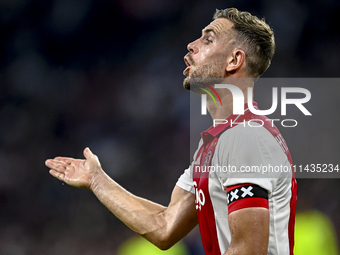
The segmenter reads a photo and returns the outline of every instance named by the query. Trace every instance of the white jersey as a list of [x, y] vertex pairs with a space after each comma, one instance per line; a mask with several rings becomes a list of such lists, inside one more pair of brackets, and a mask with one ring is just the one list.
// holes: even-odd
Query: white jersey
[[231, 237], [228, 221], [228, 214], [233, 211], [247, 207], [262, 206], [267, 208], [270, 212], [270, 226], [268, 254], [275, 255], [293, 255], [296, 196], [296, 182], [294, 177], [292, 161], [287, 145], [280, 133], [270, 120], [265, 117], [252, 114], [246, 106], [245, 114], [238, 116], [232, 115], [227, 120], [227, 124], [221, 124], [204, 131], [192, 164], [179, 179], [176, 185], [183, 189], [196, 195], [196, 206], [200, 230], [205, 253], [213, 255], [224, 254], [230, 245]]

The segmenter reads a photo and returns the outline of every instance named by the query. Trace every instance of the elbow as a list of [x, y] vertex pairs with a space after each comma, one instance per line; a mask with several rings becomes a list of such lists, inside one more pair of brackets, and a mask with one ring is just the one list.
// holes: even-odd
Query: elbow
[[171, 248], [173, 246], [169, 245], [159, 245], [157, 246], [160, 250], [165, 251]]
[[170, 249], [175, 243], [172, 242], [169, 237], [165, 236], [158, 236], [157, 239], [149, 239], [149, 241], [155, 245], [158, 248], [163, 251]]
[[155, 243], [153, 244], [160, 249], [160, 250], [165, 251], [171, 248], [174, 244], [172, 243], [167, 239], [161, 239], [159, 240]]

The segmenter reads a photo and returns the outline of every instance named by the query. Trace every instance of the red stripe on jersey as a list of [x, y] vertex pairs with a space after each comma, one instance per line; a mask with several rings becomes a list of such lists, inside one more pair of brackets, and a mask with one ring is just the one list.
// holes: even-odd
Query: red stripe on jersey
[[[294, 249], [294, 239], [295, 217], [296, 212], [297, 190], [297, 183], [295, 177], [295, 171], [294, 173], [292, 158], [290, 153], [289, 150], [286, 150], [285, 153], [288, 159], [292, 169], [292, 178], [291, 191], [290, 210], [290, 214], [288, 226], [288, 235], [290, 251], [290, 255], [294, 255], [293, 251]], [[279, 134], [280, 134], [279, 130], [274, 126], [270, 125], [269, 121], [265, 121], [267, 119], [265, 116], [261, 115], [262, 116], [257, 116], [256, 115], [257, 119], [261, 119], [264, 120], [264, 124], [263, 126], [275, 137]], [[285, 142], [285, 147], [287, 147], [286, 143], [283, 139], [284, 144]]]
[[[209, 171], [201, 171], [199, 167], [197, 171], [193, 171], [193, 177], [196, 197], [195, 202], [199, 225], [202, 241], [206, 255], [221, 255], [220, 247], [219, 247], [217, 231], [216, 226], [216, 222], [214, 210], [210, 196], [209, 189]], [[195, 160], [197, 161], [200, 156], [200, 161], [199, 166], [207, 166], [211, 165], [211, 160], [215, 150], [218, 138], [212, 137], [204, 137], [204, 141], [206, 142], [206, 145], [201, 147], [197, 155]]]
[[227, 187], [227, 192], [229, 192], [231, 190], [241, 187], [248, 185], [254, 185], [256, 184], [248, 183], [241, 183], [243, 184], [239, 184], [230, 186]]
[[[288, 229], [289, 242], [290, 248], [290, 255], [294, 255], [294, 251], [293, 253], [294, 247], [294, 239], [295, 219], [296, 212], [297, 192], [297, 183], [295, 178], [293, 178], [292, 181], [291, 193], [292, 195], [290, 203], [290, 210], [291, 208], [290, 215]], [[290, 154], [288, 158], [292, 166], [292, 160]], [[293, 170], [293, 175], [295, 175], [294, 172]]]
[[261, 207], [269, 209], [269, 203], [267, 199], [263, 198], [254, 197], [252, 198], [247, 198], [238, 200], [229, 204], [228, 207], [228, 214], [232, 213], [234, 211], [245, 208], [254, 207]]

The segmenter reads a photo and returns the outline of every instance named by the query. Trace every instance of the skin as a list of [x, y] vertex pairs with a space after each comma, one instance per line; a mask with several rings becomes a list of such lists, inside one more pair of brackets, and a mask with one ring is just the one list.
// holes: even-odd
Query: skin
[[134, 231], [144, 237], [158, 247], [163, 250], [167, 249], [183, 238], [187, 234], [198, 224], [197, 219], [194, 195], [176, 186], [172, 192], [171, 201], [167, 208], [163, 206], [133, 195], [127, 191], [109, 177], [105, 173], [102, 169], [98, 159], [87, 147], [84, 151], [85, 160], [61, 157], [46, 161], [46, 165], [51, 168], [50, 174], [62, 181], [74, 187], [90, 189], [105, 206], [118, 218]]
[[[105, 206], [118, 218], [134, 231], [144, 237], [159, 248], [164, 250], [169, 248], [190, 232], [198, 223], [195, 205], [195, 195], [176, 186], [173, 191], [170, 204], [166, 207], [136, 196], [127, 191], [105, 174], [96, 155], [95, 156], [88, 147], [84, 151], [85, 160], [62, 157], [46, 160], [45, 165], [50, 168], [50, 174], [60, 180], [74, 187], [90, 189]], [[185, 57], [185, 62], [190, 65], [184, 72], [186, 76], [183, 86], [190, 89], [192, 78], [222, 78], [227, 82], [231, 78], [247, 78], [247, 69], [244, 51], [234, 46], [233, 39], [228, 32], [234, 23], [226, 19], [220, 18], [210, 23], [202, 32], [202, 37], [188, 45], [188, 53]], [[230, 246], [224, 255], [239, 254], [267, 254], [269, 234], [269, 209], [253, 207], [238, 210], [229, 214], [228, 219], [232, 238]], [[223, 107], [208, 101], [207, 106], [212, 118], [226, 118], [232, 114], [232, 98], [228, 89], [219, 89], [218, 93], [221, 97]], [[237, 79], [243, 82], [232, 83], [241, 88], [247, 99], [247, 87], [253, 86], [253, 79]]]
[[[230, 30], [233, 24], [229, 19], [219, 18], [209, 24], [206, 28], [202, 30], [202, 36], [198, 39], [187, 45], [189, 53], [184, 58], [186, 64], [190, 66], [185, 69], [183, 73], [187, 76], [182, 84], [186, 89], [190, 89], [199, 94], [204, 92], [191, 87], [192, 80], [202, 78], [204, 82], [207, 76], [209, 84], [209, 78], [220, 78], [218, 83], [225, 84], [232, 84], [237, 86], [243, 91], [245, 102], [247, 98], [247, 89], [254, 86], [255, 77], [250, 79], [247, 71], [246, 56], [242, 49], [235, 46], [235, 41]], [[222, 105], [218, 104], [216, 105], [210, 97], [207, 97], [207, 107], [212, 119], [224, 119], [231, 116], [233, 107], [232, 93], [227, 89], [216, 89], [222, 101]]]

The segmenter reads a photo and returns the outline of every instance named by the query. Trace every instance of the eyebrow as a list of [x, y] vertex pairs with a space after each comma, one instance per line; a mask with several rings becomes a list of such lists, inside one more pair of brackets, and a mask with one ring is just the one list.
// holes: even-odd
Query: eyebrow
[[207, 33], [205, 34], [212, 32], [216, 35], [217, 35], [217, 34], [213, 28], [207, 28], [205, 29], [204, 30], [203, 28], [202, 33]]

